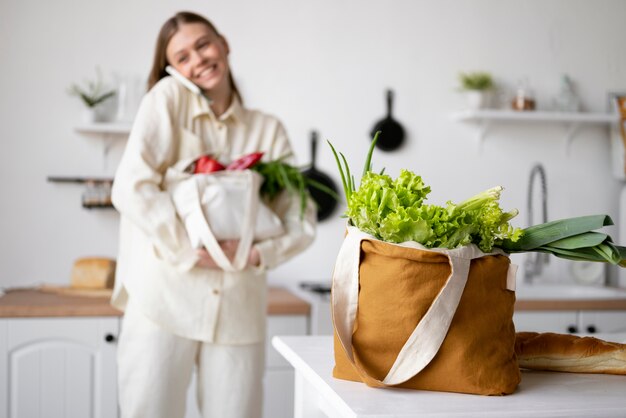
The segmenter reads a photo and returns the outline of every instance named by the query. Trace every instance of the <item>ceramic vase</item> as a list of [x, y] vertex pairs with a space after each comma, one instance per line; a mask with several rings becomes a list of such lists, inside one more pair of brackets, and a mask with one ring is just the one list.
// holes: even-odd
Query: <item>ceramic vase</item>
[[99, 113], [97, 107], [87, 107], [82, 110], [81, 118], [83, 123], [86, 124], [90, 124], [95, 123], [99, 121]]
[[474, 90], [470, 90], [465, 92], [465, 94], [467, 105], [470, 110], [475, 110], [488, 108], [490, 106], [490, 102], [491, 96], [489, 91]]

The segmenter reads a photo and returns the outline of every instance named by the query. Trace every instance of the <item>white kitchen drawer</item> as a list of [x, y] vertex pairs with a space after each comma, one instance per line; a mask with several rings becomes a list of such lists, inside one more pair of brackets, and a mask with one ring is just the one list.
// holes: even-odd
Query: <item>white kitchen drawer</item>
[[574, 327], [577, 332], [579, 326], [578, 311], [516, 311], [513, 316], [516, 332], [524, 331], [543, 332], [570, 333], [570, 327]]
[[581, 333], [621, 333], [626, 332], [626, 311], [581, 311]]

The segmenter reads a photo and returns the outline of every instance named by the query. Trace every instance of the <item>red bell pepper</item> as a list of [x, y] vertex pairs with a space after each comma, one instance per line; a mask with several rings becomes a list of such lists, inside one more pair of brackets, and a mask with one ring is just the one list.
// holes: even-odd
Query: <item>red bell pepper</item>
[[226, 166], [226, 170], [243, 170], [248, 169], [254, 166], [257, 162], [261, 160], [261, 159], [264, 154], [263, 152], [255, 152], [242, 157], [232, 162]]
[[225, 168], [220, 162], [210, 156], [212, 155], [204, 155], [196, 160], [194, 169], [193, 171], [195, 175], [201, 173], [205, 174], [214, 172], [224, 170]]

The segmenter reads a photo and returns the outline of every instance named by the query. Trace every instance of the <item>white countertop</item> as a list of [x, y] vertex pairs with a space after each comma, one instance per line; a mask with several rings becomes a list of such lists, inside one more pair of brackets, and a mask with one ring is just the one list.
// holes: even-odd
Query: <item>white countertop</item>
[[[332, 336], [274, 337], [272, 344], [277, 350], [296, 370], [296, 388], [309, 400], [295, 399], [306, 404], [308, 414], [296, 406], [296, 416], [307, 417], [385, 418], [434, 417], [442, 418], [455, 417], [574, 417], [626, 418], [626, 376], [526, 371], [522, 371], [522, 382], [514, 394], [506, 396], [485, 396], [399, 389], [380, 389], [370, 388], [361, 383], [341, 380], [331, 377], [334, 364]], [[626, 342], [626, 334], [608, 334], [595, 337], [620, 342]], [[305, 385], [306, 389], [298, 389], [298, 385]], [[311, 404], [317, 412], [311, 413]]]

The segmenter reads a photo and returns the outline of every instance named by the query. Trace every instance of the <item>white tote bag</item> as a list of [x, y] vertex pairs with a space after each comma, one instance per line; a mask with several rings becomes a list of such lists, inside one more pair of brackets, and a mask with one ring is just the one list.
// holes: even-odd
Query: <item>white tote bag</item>
[[[284, 233], [282, 222], [260, 199], [259, 194], [262, 178], [258, 173], [250, 170], [228, 170], [205, 174], [189, 174], [175, 167], [168, 169], [165, 179], [165, 186], [171, 196], [177, 212], [185, 226], [192, 245], [196, 248], [205, 247], [219, 266], [226, 271], [239, 271], [245, 268], [252, 243], [258, 241], [278, 236]], [[219, 240], [240, 240], [234, 260], [230, 262], [219, 246]]]

